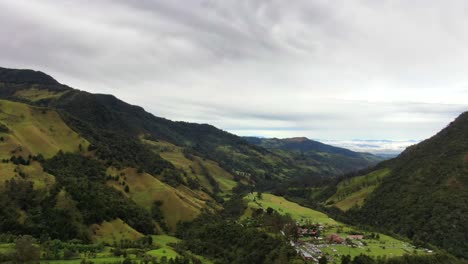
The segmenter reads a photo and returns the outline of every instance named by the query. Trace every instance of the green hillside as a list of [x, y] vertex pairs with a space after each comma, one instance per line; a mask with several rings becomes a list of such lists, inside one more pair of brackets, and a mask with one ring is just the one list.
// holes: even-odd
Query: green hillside
[[[245, 197], [248, 202], [248, 207], [250, 210], [253, 209], [261, 208], [266, 210], [268, 207], [272, 208], [282, 214], [287, 214], [291, 216], [294, 220], [302, 222], [311, 221], [315, 223], [328, 224], [334, 225], [338, 223], [329, 217], [325, 214], [300, 205], [296, 203], [289, 201], [283, 197], [267, 193], [262, 194], [260, 199], [257, 198], [257, 193], [252, 193]], [[246, 213], [247, 215], [250, 213], [248, 209]]]
[[[468, 184], [468, 165], [467, 161], [468, 145], [468, 113], [464, 113], [449, 125], [433, 137], [409, 148], [396, 158], [379, 166], [390, 172], [367, 198], [360, 209], [348, 211], [348, 217], [355, 223], [365, 223], [406, 236], [421, 244], [428, 243], [439, 246], [456, 255], [468, 258], [468, 193], [465, 188]], [[382, 170], [374, 172], [379, 174]]]
[[364, 202], [364, 201], [375, 189], [382, 181], [384, 177], [388, 175], [391, 172], [390, 169], [380, 169], [365, 175], [355, 177], [341, 181], [337, 186], [336, 193], [325, 202], [329, 206], [335, 206], [344, 211], [345, 211], [355, 206], [361, 206]]
[[[136, 169], [132, 169], [128, 168], [123, 170], [108, 169], [107, 174], [114, 177], [119, 176], [121, 180], [108, 180], [107, 184], [115, 188], [134, 201], [137, 205], [150, 211], [153, 205], [157, 201], [162, 201], [161, 210], [165, 218], [166, 224], [175, 231], [176, 225], [179, 221], [188, 221], [193, 219], [199, 214], [202, 209], [207, 207], [206, 202], [202, 198], [213, 201], [208, 195], [202, 196], [195, 193], [187, 192], [180, 188], [178, 189], [171, 186], [146, 173], [137, 173]], [[125, 187], [120, 183], [125, 182], [125, 186], [129, 186], [129, 191], [125, 193]]]
[[41, 154], [46, 158], [52, 157], [60, 150], [67, 152], [77, 152], [86, 150], [89, 144], [85, 139], [67, 126], [56, 111], [5, 100], [0, 100], [0, 136], [4, 139], [0, 141], [0, 158], [4, 159], [9, 158], [13, 155], [20, 155], [25, 156]]

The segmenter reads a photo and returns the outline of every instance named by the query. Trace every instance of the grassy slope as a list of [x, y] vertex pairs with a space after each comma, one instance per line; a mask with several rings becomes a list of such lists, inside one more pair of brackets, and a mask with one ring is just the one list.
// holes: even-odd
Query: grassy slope
[[[153, 244], [158, 247], [158, 249], [152, 250], [146, 253], [153, 256], [155, 256], [159, 259], [161, 259], [161, 257], [166, 256], [169, 260], [170, 258], [174, 258], [177, 256], [181, 256], [168, 244], [173, 243], [177, 243], [181, 241], [177, 238], [172, 236], [166, 235], [156, 235], [152, 236], [153, 240]], [[211, 264], [213, 263], [209, 260], [201, 256], [192, 254], [194, 256], [199, 259], [202, 263], [207, 264]]]
[[289, 214], [294, 219], [298, 221], [306, 220], [310, 220], [314, 222], [325, 224], [337, 224], [337, 222], [329, 217], [325, 214], [300, 205], [296, 203], [287, 200], [283, 197], [278, 196], [271, 194], [266, 193], [262, 194], [262, 199], [258, 199], [254, 200], [256, 193], [252, 194], [248, 194], [245, 198], [248, 202], [248, 208], [259, 208], [260, 206], [266, 209], [270, 207], [283, 214]]
[[72, 130], [66, 125], [58, 114], [54, 111], [15, 102], [0, 100], [0, 123], [8, 127], [10, 133], [0, 133], [0, 135], [6, 139], [0, 143], [0, 158], [7, 158], [11, 157], [12, 153], [26, 157], [30, 154], [33, 155], [41, 154], [46, 158], [51, 157], [61, 150], [65, 152], [78, 152], [80, 143], [85, 150], [89, 143]]
[[147, 254], [158, 257], [158, 259], [159, 259], [165, 255], [168, 259], [173, 258], [180, 255], [172, 248], [167, 244], [172, 243], [178, 243], [180, 240], [174, 237], [166, 235], [156, 235], [152, 236], [153, 240], [153, 244], [157, 246], [159, 248], [148, 252], [147, 253]]
[[46, 90], [48, 89], [40, 89], [33, 87], [33, 88], [21, 90], [17, 91], [14, 95], [16, 97], [28, 100], [28, 101], [35, 102], [41, 100], [48, 99], [57, 98], [61, 96], [68, 91], [59, 91], [61, 92]]
[[[167, 223], [171, 229], [175, 229], [176, 225], [178, 221], [187, 221], [192, 219], [198, 215], [201, 209], [205, 207], [205, 201], [199, 199], [193, 195], [188, 195], [187, 191], [176, 189], [162, 182], [153, 176], [146, 173], [137, 174], [136, 169], [129, 168], [119, 171], [112, 168], [108, 169], [108, 175], [125, 175], [117, 182], [112, 180], [107, 183], [121, 191], [139, 205], [149, 210], [155, 200], [163, 201], [162, 209]], [[124, 187], [119, 183], [123, 182], [124, 180], [130, 189], [129, 193], [124, 193]]]
[[127, 239], [133, 241], [143, 237], [143, 234], [137, 231], [128, 225], [120, 219], [116, 219], [110, 222], [106, 221], [100, 224], [94, 224], [90, 227], [90, 231], [92, 235], [93, 242], [105, 242], [112, 245], [115, 241], [117, 244], [120, 240]]
[[354, 206], [361, 206], [364, 202], [364, 201], [373, 191], [380, 183], [383, 178], [388, 175], [392, 171], [386, 168], [385, 169], [381, 169], [362, 176], [360, 176], [349, 179], [344, 180], [338, 184], [336, 193], [326, 201], [328, 205], [333, 205], [344, 211], [348, 210]]
[[19, 180], [20, 176], [19, 177], [18, 172], [22, 171], [27, 176], [23, 179], [34, 182], [34, 189], [46, 189], [51, 187], [55, 182], [55, 177], [43, 171], [43, 170], [39, 162], [33, 162], [28, 166], [19, 165], [15, 165], [11, 163], [0, 163], [0, 186], [6, 181], [14, 178]]
[[3, 243], [5, 244], [0, 244], [0, 253], [4, 254], [13, 253], [15, 250], [15, 244], [13, 243]]
[[190, 160], [185, 157], [183, 153], [183, 149], [170, 143], [162, 141], [157, 142], [148, 140], [143, 140], [143, 142], [149, 145], [165, 159], [169, 161], [177, 167], [183, 169], [189, 176], [198, 178], [202, 186], [211, 191], [212, 191], [212, 187], [202, 172], [201, 166], [204, 166], [215, 179], [218, 183], [220, 188], [223, 193], [229, 193], [231, 189], [235, 187], [237, 183], [233, 180], [234, 176], [219, 166], [216, 162], [198, 157], [194, 156], [193, 160]]

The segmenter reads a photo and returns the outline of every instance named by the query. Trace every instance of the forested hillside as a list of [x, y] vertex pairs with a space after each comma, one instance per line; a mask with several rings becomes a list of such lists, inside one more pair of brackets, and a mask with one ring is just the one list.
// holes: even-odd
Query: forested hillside
[[381, 175], [383, 170], [387, 173], [375, 182], [373, 191], [367, 193], [365, 200], [361, 206], [354, 207], [347, 212], [347, 217], [354, 223], [364, 223], [407, 236], [417, 243], [429, 243], [441, 247], [454, 254], [468, 258], [468, 194], [467, 190], [468, 182], [468, 113], [464, 113], [433, 137], [409, 148], [395, 159], [380, 164], [375, 171]]
[[287, 159], [294, 160], [301, 166], [315, 171], [323, 175], [341, 175], [347, 172], [359, 170], [368, 167], [372, 166], [384, 159], [371, 154], [355, 152], [347, 149], [331, 146], [312, 140], [303, 137], [299, 138], [288, 138], [284, 139], [268, 138], [244, 137], [247, 141], [275, 152]]

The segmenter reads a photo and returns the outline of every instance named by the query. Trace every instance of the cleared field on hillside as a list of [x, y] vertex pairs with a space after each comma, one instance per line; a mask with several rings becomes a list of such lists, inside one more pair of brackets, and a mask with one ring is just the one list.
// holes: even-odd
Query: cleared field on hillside
[[306, 221], [306, 220], [317, 223], [328, 224], [337, 224], [337, 222], [329, 217], [325, 214], [315, 210], [305, 207], [293, 202], [289, 201], [282, 197], [267, 193], [263, 193], [261, 199], [256, 198], [258, 193], [254, 193], [252, 194], [248, 194], [245, 198], [248, 202], [248, 206], [251, 208], [257, 208], [261, 207], [266, 210], [269, 206], [270, 207], [282, 214], [288, 214], [297, 221]]
[[176, 167], [184, 170], [189, 177], [195, 177], [199, 179], [201, 186], [202, 186], [212, 192], [213, 188], [204, 174], [203, 170], [206, 169], [211, 176], [218, 182], [221, 192], [228, 193], [238, 184], [234, 180], [234, 176], [219, 166], [216, 162], [193, 155], [189, 160], [183, 153], [183, 148], [177, 146], [167, 142], [161, 141], [154, 141], [142, 139], [143, 142], [151, 146], [155, 152], [161, 155], [165, 159], [171, 162]]
[[60, 150], [67, 152], [78, 152], [80, 143], [82, 149], [86, 150], [89, 144], [86, 140], [69, 128], [63, 121], [57, 112], [20, 103], [4, 100], [0, 100], [0, 124], [7, 127], [9, 131], [0, 133], [4, 140], [0, 142], [0, 159], [9, 158], [13, 155], [21, 155], [26, 158], [29, 154], [34, 155], [41, 154], [46, 158], [52, 157]]
[[370, 193], [379, 185], [382, 179], [388, 175], [392, 171], [389, 169], [382, 169], [370, 173], [366, 175], [354, 177], [350, 179], [344, 180], [338, 184], [336, 193], [331, 197], [327, 201], [327, 205], [333, 206], [333, 205], [344, 211], [349, 209], [354, 206], [361, 206]]
[[108, 243], [108, 244], [112, 245], [119, 242], [126, 239], [133, 241], [137, 240], [145, 236], [128, 225], [120, 219], [116, 219], [111, 221], [105, 221], [101, 224], [94, 224], [90, 227], [90, 231], [92, 236], [93, 242], [97, 243], [102, 242]]
[[50, 91], [45, 89], [29, 88], [31, 89], [26, 89], [17, 91], [14, 95], [17, 97], [21, 98], [34, 102], [45, 99], [48, 99], [57, 98], [61, 96], [67, 92], [68, 91], [55, 92], [57, 91]]
[[172, 247], [167, 244], [172, 243], [178, 243], [180, 240], [174, 237], [166, 235], [154, 235], [152, 236], [153, 240], [153, 244], [159, 249], [155, 249], [147, 252], [149, 255], [158, 257], [159, 260], [162, 256], [166, 256], [168, 259], [173, 258], [180, 255], [172, 248]]
[[[181, 240], [177, 238], [172, 236], [166, 235], [154, 235], [152, 236], [153, 240], [153, 245], [160, 248], [147, 252], [147, 254], [158, 257], [158, 259], [161, 259], [161, 257], [166, 256], [169, 260], [170, 258], [174, 258], [177, 256], [181, 256], [168, 244], [173, 243], [177, 243]], [[190, 251], [186, 252], [197, 258], [204, 264], [212, 264], [212, 261], [209, 260], [201, 256], [193, 254]]]
[[[164, 214], [166, 222], [171, 229], [174, 230], [178, 221], [188, 221], [193, 219], [199, 214], [201, 209], [206, 207], [205, 201], [198, 199], [195, 197], [187, 194], [187, 192], [177, 190], [149, 174], [145, 173], [137, 173], [137, 169], [129, 168], [122, 170], [117, 170], [109, 168], [107, 172], [110, 175], [120, 175], [119, 181], [109, 180], [108, 184], [119, 190], [145, 209], [150, 210], [155, 201], [163, 201], [162, 210]], [[129, 186], [130, 191], [126, 194], [122, 182]]]
[[120, 219], [116, 219], [109, 222], [105, 220], [101, 225], [95, 224], [90, 227], [90, 228], [94, 243], [95, 242], [103, 242], [107, 243], [111, 245], [115, 242], [117, 243], [121, 240], [127, 239], [134, 241], [140, 239], [144, 235], [137, 231], [128, 225]]
[[[0, 186], [4, 184], [5, 181], [13, 179], [22, 180], [22, 179], [34, 182], [34, 189], [46, 189], [51, 187], [55, 182], [55, 177], [43, 171], [43, 169], [39, 162], [31, 162], [29, 166], [20, 165], [16, 165], [10, 162], [8, 163], [0, 163]], [[25, 178], [20, 177], [19, 174], [21, 171]]]

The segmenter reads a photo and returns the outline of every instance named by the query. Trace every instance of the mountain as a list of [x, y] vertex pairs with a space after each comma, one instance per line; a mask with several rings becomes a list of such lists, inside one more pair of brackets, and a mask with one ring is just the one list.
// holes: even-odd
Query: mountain
[[[290, 191], [307, 195], [304, 188], [314, 193], [338, 175], [375, 164], [379, 159], [372, 155], [334, 147], [304, 138], [282, 139], [242, 138], [207, 124], [176, 122], [147, 113], [143, 108], [128, 104], [111, 95], [93, 94], [63, 85], [47, 74], [37, 71], [0, 68], [0, 245], [10, 248], [26, 243], [46, 260], [61, 260], [71, 256], [88, 256], [93, 252], [114, 254], [110, 261], [120, 262], [127, 251], [130, 258], [147, 261], [152, 255], [169, 252], [184, 259], [171, 263], [202, 263], [200, 254], [219, 263], [303, 263], [294, 249], [279, 231], [286, 227], [294, 227], [299, 219], [293, 219], [282, 209], [283, 201], [278, 196], [264, 195], [279, 202], [264, 210], [246, 206], [262, 196], [258, 192], [251, 202], [246, 201], [247, 194], [253, 190], [267, 191], [285, 188]], [[386, 192], [386, 188], [380, 190], [388, 178], [390, 189], [396, 173], [408, 163], [401, 157], [422, 155], [414, 146], [399, 158], [381, 163], [375, 169], [391, 171], [378, 179], [374, 192], [368, 192], [376, 204], [386, 200], [377, 194]], [[360, 218], [374, 214], [366, 200], [360, 209], [348, 209], [349, 218], [372, 224], [372, 220]], [[447, 180], [457, 193], [463, 203], [465, 180], [457, 177]], [[445, 201], [454, 206], [453, 217], [464, 217], [464, 206], [451, 201]], [[6, 254], [3, 247], [0, 253], [0, 262], [11, 261], [16, 258]], [[452, 253], [459, 254], [457, 244], [448, 244]], [[457, 220], [452, 222], [457, 233], [462, 223]], [[417, 191], [428, 191], [417, 185], [407, 184]], [[436, 260], [439, 256], [423, 255], [422, 259]], [[320, 197], [337, 190], [336, 186], [322, 193]], [[288, 203], [288, 210], [301, 207], [297, 204]], [[447, 233], [459, 239], [463, 239], [450, 229]], [[389, 259], [389, 263], [403, 263], [401, 259]], [[427, 204], [443, 212], [445, 207], [438, 208], [438, 204]], [[339, 232], [334, 226], [327, 232]], [[336, 201], [328, 200], [327, 205], [332, 206]], [[40, 241], [35, 241], [24, 234], [31, 235]], [[427, 203], [440, 202], [428, 198]], [[330, 218], [317, 212], [312, 214]], [[176, 246], [170, 244], [174, 241], [180, 241]]]
[[[250, 143], [245, 139], [208, 125], [172, 121], [152, 115], [140, 107], [128, 104], [111, 95], [93, 94], [63, 85], [47, 74], [37, 71], [0, 68], [0, 160], [1, 180], [8, 185], [4, 196], [9, 197], [16, 192], [26, 197], [5, 200], [4, 208], [9, 208], [7, 220], [0, 227], [0, 231], [27, 232], [38, 235], [45, 232], [55, 238], [63, 239], [77, 237], [86, 240], [97, 239], [88, 226], [106, 221], [121, 220], [127, 227], [146, 234], [153, 228], [174, 231], [178, 222], [192, 220], [203, 211], [215, 211], [222, 208], [222, 203], [233, 194], [232, 188], [241, 185], [264, 187], [302, 177], [311, 183], [324, 179], [322, 171], [336, 172], [331, 157], [307, 166], [289, 156]], [[66, 232], [53, 232], [47, 228], [55, 225], [51, 219], [42, 219], [44, 212], [37, 212], [38, 208], [47, 209], [50, 215], [63, 214], [53, 221], [65, 220], [73, 214], [75, 221]], [[61, 202], [74, 204], [73, 209], [56, 208]], [[352, 169], [354, 165], [340, 168], [340, 172]], [[105, 201], [112, 208], [109, 212], [101, 201]], [[80, 170], [79, 166], [87, 166], [90, 170]], [[362, 163], [363, 168], [371, 163]], [[161, 216], [152, 216], [152, 211]], [[98, 201], [89, 197], [100, 197]]]
[[308, 168], [314, 170], [323, 175], [338, 175], [372, 166], [383, 160], [383, 159], [372, 154], [355, 152], [347, 149], [336, 147], [302, 137], [280, 139], [276, 138], [268, 138], [244, 137], [247, 141], [272, 151], [286, 158], [293, 160], [304, 168]]
[[416, 243], [428, 243], [441, 247], [454, 254], [468, 259], [468, 112], [462, 114], [436, 135], [418, 144], [408, 148], [396, 158], [381, 163], [373, 169], [362, 175], [344, 180], [340, 182], [334, 195], [328, 199], [327, 204], [339, 207], [343, 210], [347, 210], [347, 217], [355, 223], [364, 223], [411, 238]]

